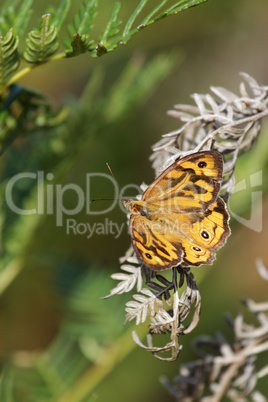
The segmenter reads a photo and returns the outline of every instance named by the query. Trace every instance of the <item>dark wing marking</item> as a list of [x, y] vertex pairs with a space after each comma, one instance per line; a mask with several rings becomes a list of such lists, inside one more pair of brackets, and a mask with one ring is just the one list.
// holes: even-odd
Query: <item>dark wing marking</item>
[[130, 229], [133, 247], [140, 261], [145, 264], [149, 268], [155, 270], [164, 270], [176, 266], [181, 262], [183, 255], [183, 250], [181, 244], [181, 239], [175, 234], [165, 233], [165, 227], [161, 224], [149, 220], [144, 217], [137, 215], [132, 215], [130, 219]]
[[202, 219], [195, 219], [194, 223], [187, 228], [187, 226], [184, 235], [186, 240], [181, 243], [184, 249], [185, 255], [183, 259], [183, 264], [198, 266], [202, 264], [211, 264], [215, 258], [215, 251], [216, 251], [225, 244], [227, 238], [230, 234], [229, 221], [229, 215], [226, 209], [225, 202], [219, 197], [211, 207], [203, 214]]
[[165, 209], [171, 212], [198, 212], [205, 211], [209, 206], [213, 204], [217, 198], [220, 190], [220, 181], [222, 180], [223, 160], [221, 154], [215, 151], [203, 151], [188, 156], [177, 161], [167, 168], [143, 194], [143, 199], [157, 208]]

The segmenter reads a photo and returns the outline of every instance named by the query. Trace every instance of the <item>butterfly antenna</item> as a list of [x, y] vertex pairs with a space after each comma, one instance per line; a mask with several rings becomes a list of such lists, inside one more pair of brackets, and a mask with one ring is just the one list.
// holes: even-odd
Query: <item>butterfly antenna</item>
[[112, 170], [108, 162], [106, 162], [106, 166], [107, 166], [113, 178], [116, 180], [115, 175], [114, 175]]
[[[113, 201], [116, 199], [110, 198], [95, 198], [93, 199], [89, 202], [90, 204], [96, 201]], [[110, 166], [108, 162], [106, 162], [106, 166], [107, 166], [112, 176], [116, 182], [119, 188], [120, 188], [119, 184]]]
[[91, 200], [90, 199], [89, 204], [90, 204], [96, 201], [111, 201], [109, 200], [113, 201], [116, 199], [113, 198], [95, 198]]
[[120, 188], [119, 184], [110, 166], [108, 162], [106, 162], [106, 165], [110, 172], [112, 176], [116, 182], [119, 188]]
[[122, 193], [123, 196], [123, 194], [122, 190], [112, 170], [108, 162], [106, 162], [106, 166], [107, 166], [112, 176], [116, 182], [118, 186], [118, 187]]

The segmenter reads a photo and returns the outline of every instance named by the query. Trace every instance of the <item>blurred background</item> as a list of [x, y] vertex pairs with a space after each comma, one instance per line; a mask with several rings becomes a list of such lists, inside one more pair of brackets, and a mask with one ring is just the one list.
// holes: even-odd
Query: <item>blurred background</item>
[[[0, 309], [0, 355], [7, 382], [19, 390], [21, 401], [45, 400], [119, 402], [129, 401], [166, 402], [174, 400], [158, 381], [160, 376], [174, 377], [178, 372], [180, 365], [195, 358], [192, 346], [193, 339], [202, 334], [213, 335], [220, 330], [230, 339], [232, 335], [224, 320], [223, 313], [228, 311], [234, 316], [243, 309], [240, 299], [251, 298], [258, 302], [267, 300], [267, 286], [256, 271], [255, 260], [260, 257], [268, 267], [267, 238], [268, 234], [267, 162], [268, 152], [266, 136], [268, 127], [264, 120], [259, 140], [238, 163], [236, 175], [238, 181], [246, 179], [247, 190], [236, 193], [230, 200], [229, 209], [249, 220], [253, 213], [258, 221], [261, 215], [262, 230], [257, 232], [231, 219], [232, 233], [226, 245], [219, 253], [214, 266], [195, 268], [194, 273], [202, 295], [202, 315], [197, 329], [182, 340], [183, 349], [178, 361], [171, 363], [160, 362], [147, 352], [135, 346], [130, 333], [135, 324], [129, 322], [124, 328], [124, 306], [130, 295], [100, 301], [117, 283], [109, 279], [111, 274], [119, 271], [119, 257], [123, 256], [131, 242], [125, 225], [121, 237], [96, 234], [89, 239], [84, 235], [66, 234], [66, 225], [56, 226], [55, 215], [23, 216], [18, 222], [3, 204], [5, 214], [1, 220], [4, 249], [2, 253], [14, 257], [7, 259], [11, 279], [8, 286], [1, 288]], [[20, 137], [9, 146], [1, 158], [1, 174], [3, 184], [17, 173], [42, 171], [46, 174], [54, 173], [50, 182], [53, 186], [74, 183], [85, 189], [87, 173], [107, 173], [106, 162], [110, 165], [120, 185], [150, 183], [155, 179], [149, 158], [152, 145], [160, 139], [161, 135], [179, 127], [179, 122], [165, 113], [178, 103], [194, 103], [189, 96], [193, 93], [208, 93], [210, 86], [222, 86], [238, 94], [241, 79], [239, 72], [245, 72], [254, 77], [259, 84], [268, 85], [267, 23], [268, 5], [267, 0], [211, 0], [206, 3], [160, 21], [141, 31], [125, 46], [118, 47], [115, 51], [94, 60], [87, 54], [46, 64], [22, 78], [19, 84], [38, 90], [52, 100], [56, 108], [70, 108], [67, 124], [50, 131], [33, 131], [29, 137]], [[166, 65], [166, 73], [162, 72], [148, 90], [133, 95], [128, 107], [121, 109], [119, 99], [128, 99], [128, 90], [124, 87], [133, 73], [154, 62], [159, 66]], [[17, 204], [31, 209], [36, 201], [36, 188], [22, 181], [16, 190]], [[76, 217], [77, 221], [93, 224], [106, 218], [120, 224], [126, 221], [126, 215], [117, 207], [105, 216], [88, 217], [83, 210]], [[113, 2], [106, 0], [100, 0], [99, 13], [95, 23], [94, 36], [100, 33], [108, 18]], [[255, 189], [262, 192], [262, 199], [253, 205], [249, 177], [261, 169], [263, 186]], [[104, 179], [94, 179], [91, 197], [111, 197], [112, 189]], [[33, 28], [47, 9], [47, 1], [33, 1], [34, 12], [31, 21]], [[121, 16], [124, 22], [139, 1], [129, 0], [123, 4]], [[75, 195], [70, 193], [65, 208], [74, 208], [76, 201]], [[80, 0], [73, 4], [69, 17], [79, 9]], [[263, 381], [259, 386], [268, 396], [268, 388]], [[136, 330], [144, 337], [146, 324]], [[59, 397], [66, 394], [66, 400]]]

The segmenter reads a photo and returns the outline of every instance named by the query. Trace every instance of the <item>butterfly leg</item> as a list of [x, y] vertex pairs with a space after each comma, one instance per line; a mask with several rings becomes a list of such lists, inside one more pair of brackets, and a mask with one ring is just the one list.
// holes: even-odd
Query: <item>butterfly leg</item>
[[151, 270], [152, 269], [149, 269], [146, 265], [142, 264], [141, 266], [142, 270], [142, 274], [143, 272], [145, 276], [145, 283], [152, 281], [150, 280], [156, 277], [156, 272]]
[[163, 289], [161, 286], [151, 280], [158, 277], [155, 271], [153, 271], [146, 266], [147, 265], [142, 265], [142, 271], [144, 272], [145, 278], [145, 285], [152, 289], [156, 291], [156, 297], [159, 297], [158, 293], [160, 292], [162, 296], [162, 294], [161, 290]]
[[[145, 280], [146, 278], [145, 285], [157, 292], [155, 293], [156, 297], [161, 298], [164, 296], [164, 299], [167, 301], [171, 299], [170, 292], [171, 290], [176, 289], [176, 283], [174, 287], [174, 271], [173, 273], [173, 277], [172, 281], [167, 280], [166, 278], [159, 274], [145, 267], [144, 271], [145, 273]], [[154, 282], [152, 279], [156, 279], [159, 283]], [[176, 277], [176, 273], [175, 271], [175, 275]]]

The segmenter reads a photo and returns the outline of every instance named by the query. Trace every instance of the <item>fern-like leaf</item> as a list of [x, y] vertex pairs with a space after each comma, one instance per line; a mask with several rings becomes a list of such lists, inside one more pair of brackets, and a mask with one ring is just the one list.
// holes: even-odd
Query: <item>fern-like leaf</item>
[[[116, 2], [113, 8], [107, 25], [100, 39], [99, 44], [98, 46], [100, 46], [104, 47], [107, 52], [110, 51], [115, 50], [113, 49], [117, 47], [117, 45], [114, 41], [114, 43], [110, 43], [109, 41], [111, 38], [116, 36], [119, 32], [119, 27], [122, 23], [122, 21], [118, 19], [118, 14], [121, 7], [121, 4], [118, 2]], [[100, 55], [98, 51], [98, 48], [97, 49], [98, 55]]]
[[32, 14], [32, 0], [23, 0], [18, 10], [16, 10], [15, 14], [14, 23], [11, 25], [15, 28], [14, 29], [15, 34], [21, 37], [24, 33], [27, 27], [27, 26]]
[[142, 56], [133, 58], [125, 70], [120, 78], [120, 81], [115, 83], [114, 88], [107, 100], [107, 104], [105, 112], [107, 119], [114, 122], [120, 115], [122, 116], [134, 105], [139, 97], [140, 102], [144, 102], [154, 88], [156, 83], [165, 78], [167, 73], [171, 71], [175, 64], [178, 63], [178, 51], [177, 53], [161, 54], [144, 66], [145, 61]]
[[84, 1], [80, 8], [79, 13], [74, 16], [74, 20], [73, 25], [68, 25], [67, 30], [69, 35], [72, 39], [72, 41], [64, 39], [63, 43], [67, 48], [66, 57], [71, 57], [88, 51], [92, 43], [92, 42], [89, 38], [89, 34], [93, 27], [93, 21], [96, 16], [97, 0], [90, 0], [88, 1]]
[[12, 28], [4, 37], [0, 36], [0, 86], [1, 88], [5, 86], [13, 72], [18, 68], [19, 64], [19, 59], [18, 48], [19, 38], [15, 36]]
[[130, 17], [126, 24], [123, 32], [123, 36], [126, 37], [125, 40], [127, 39], [128, 34], [129, 35], [131, 28], [139, 15], [143, 9], [146, 4], [148, 0], [141, 0], [140, 2]]
[[[185, 10], [191, 7], [196, 6], [201, 3], [208, 0], [193, 0], [195, 1], [187, 0], [179, 0], [181, 1], [177, 1], [174, 5], [169, 7], [169, 8], [152, 19], [152, 15], [151, 17], [148, 21], [148, 22], [153, 20], [156, 21], [159, 19], [161, 19], [169, 15], [173, 15]], [[166, 3], [166, 0], [165, 0], [161, 3]], [[146, 19], [143, 23], [147, 23]]]
[[154, 317], [152, 317], [152, 321], [149, 325], [149, 326], [151, 333], [158, 334], [170, 333], [171, 326], [174, 321], [172, 314], [169, 314], [169, 312], [163, 309], [159, 309], [156, 313]]
[[58, 30], [59, 31], [65, 19], [70, 8], [71, 2], [71, 0], [62, 0], [59, 6], [55, 8], [54, 6], [49, 6], [49, 7], [46, 12], [46, 14], [50, 14], [51, 15], [51, 19], [53, 23], [53, 24]]
[[166, 4], [168, 0], [162, 0], [142, 21], [136, 28], [132, 29], [133, 26], [148, 1], [149, 0], [141, 0], [140, 2], [130, 17], [126, 24], [123, 32], [124, 40], [126, 41], [130, 39], [129, 36], [133, 35], [136, 31], [149, 25], [169, 15], [176, 14], [181, 11], [188, 9], [188, 8], [199, 4], [208, 0], [181, 0], [176, 2], [171, 6], [158, 14], [162, 7]]
[[63, 42], [67, 49], [65, 55], [67, 57], [72, 57], [90, 50], [92, 57], [100, 56], [115, 49], [118, 45], [127, 43], [133, 35], [143, 28], [165, 17], [199, 4], [208, 0], [187, 0], [173, 1], [174, 4], [165, 9], [164, 7], [168, 0], [161, 0], [147, 15], [142, 21], [137, 22], [140, 15], [149, 0], [140, 0], [138, 5], [129, 18], [120, 35], [119, 27], [122, 23], [118, 16], [121, 6], [121, 2], [116, 2], [113, 7], [107, 24], [99, 40], [95, 41], [89, 39], [89, 34], [93, 27], [92, 23], [96, 16], [97, 0], [89, 0], [84, 2], [80, 8], [79, 13], [75, 15], [73, 25], [68, 25], [67, 30], [71, 39], [64, 39]]
[[77, 56], [88, 51], [91, 43], [93, 42], [91, 40], [90, 42], [86, 34], [81, 36], [79, 33], [77, 33], [73, 35], [73, 39], [71, 43], [72, 50], [68, 51], [65, 52], [65, 57], [72, 57]]
[[20, 1], [16, 0], [6, 0], [0, 10], [0, 30], [2, 34], [6, 34], [11, 27], [12, 27], [16, 35], [20, 37], [22, 36], [27, 26], [32, 13], [32, 9], [31, 8], [32, 4], [32, 0], [24, 0]]
[[145, 321], [147, 317], [148, 313], [153, 317], [159, 309], [163, 308], [163, 304], [162, 300], [157, 298], [155, 294], [148, 289], [143, 288], [140, 292], [142, 294], [137, 294], [133, 295], [134, 300], [130, 301], [126, 303], [126, 309], [125, 309], [127, 313], [126, 318], [126, 322], [136, 318], [136, 325]]
[[89, 33], [92, 29], [93, 27], [92, 23], [96, 16], [97, 0], [90, 0], [88, 1], [84, 1], [82, 7], [81, 5], [79, 15], [74, 16], [74, 25], [73, 29], [81, 34], [85, 34]]
[[38, 64], [43, 63], [47, 61], [51, 58], [58, 48], [59, 44], [57, 41], [57, 28], [53, 25], [50, 26], [50, 15], [45, 13], [42, 17], [39, 31], [32, 31], [28, 34], [28, 38], [26, 40], [27, 46], [26, 50], [23, 55], [25, 60], [29, 63], [34, 64]]
[[[136, 284], [138, 293], [141, 289], [142, 285], [142, 277], [141, 268], [138, 266], [129, 264], [125, 264], [121, 266], [121, 269], [128, 273], [116, 273], [111, 275], [111, 278], [120, 281], [115, 288], [111, 290], [110, 294], [103, 298], [108, 298], [116, 294], [120, 294], [129, 292], [133, 289]], [[127, 262], [132, 262], [133, 264], [137, 264], [137, 260], [134, 256], [131, 260]]]

